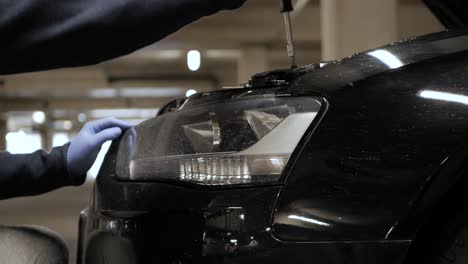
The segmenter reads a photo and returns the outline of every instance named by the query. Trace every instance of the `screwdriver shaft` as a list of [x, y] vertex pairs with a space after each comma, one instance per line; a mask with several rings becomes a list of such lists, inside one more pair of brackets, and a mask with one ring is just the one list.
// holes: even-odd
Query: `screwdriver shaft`
[[283, 14], [284, 18], [286, 31], [287, 49], [288, 56], [290, 59], [292, 68], [296, 68], [296, 59], [294, 43], [293, 36], [292, 25], [290, 16], [290, 12], [284, 12]]

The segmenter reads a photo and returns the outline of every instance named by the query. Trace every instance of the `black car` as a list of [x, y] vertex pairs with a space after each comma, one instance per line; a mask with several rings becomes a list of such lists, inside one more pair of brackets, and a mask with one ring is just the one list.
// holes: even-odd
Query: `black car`
[[[186, 100], [172, 103], [160, 115], [137, 126], [112, 145], [96, 181], [89, 208], [83, 211], [80, 220], [80, 242], [78, 263], [224, 263], [229, 264], [258, 263], [386, 263], [468, 263], [468, 99], [468, 29], [454, 29], [388, 45], [338, 61], [255, 75], [243, 88], [196, 94]], [[462, 15], [467, 5], [460, 1], [446, 2], [428, 1], [430, 6], [449, 28], [465, 24]]]

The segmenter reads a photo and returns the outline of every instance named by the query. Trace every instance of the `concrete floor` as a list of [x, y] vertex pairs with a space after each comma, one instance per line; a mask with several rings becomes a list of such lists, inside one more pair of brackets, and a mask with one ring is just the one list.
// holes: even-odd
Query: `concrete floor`
[[59, 233], [67, 241], [70, 255], [70, 263], [76, 263], [77, 234], [78, 228], [78, 219], [80, 211], [85, 208], [88, 204], [92, 187], [92, 183], [87, 183], [80, 187], [73, 187], [63, 188], [47, 194], [33, 197], [23, 198], [18, 198], [0, 201], [0, 225], [37, 225], [46, 227]]

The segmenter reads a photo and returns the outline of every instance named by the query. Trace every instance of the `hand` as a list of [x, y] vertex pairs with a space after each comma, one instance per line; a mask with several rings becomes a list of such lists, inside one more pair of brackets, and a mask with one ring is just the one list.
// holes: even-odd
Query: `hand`
[[103, 119], [89, 122], [87, 122], [75, 138], [71, 142], [67, 154], [67, 165], [69, 174], [72, 178], [75, 185], [83, 183], [86, 178], [86, 174], [93, 164], [100, 150], [103, 143], [109, 140], [113, 140], [119, 138], [126, 129], [127, 129], [133, 126], [126, 122], [112, 118]]

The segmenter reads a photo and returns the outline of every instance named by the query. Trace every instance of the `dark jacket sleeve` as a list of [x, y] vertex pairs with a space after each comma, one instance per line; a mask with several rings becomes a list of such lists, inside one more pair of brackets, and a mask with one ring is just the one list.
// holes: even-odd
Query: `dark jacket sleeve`
[[82, 184], [82, 182], [73, 182], [73, 179], [69, 176], [66, 165], [66, 155], [69, 144], [64, 146], [54, 148], [48, 153], [42, 150], [29, 154], [12, 154], [8, 152], [0, 152], [0, 199], [10, 198], [20, 196], [26, 196], [40, 194], [65, 186]]
[[160, 40], [190, 23], [224, 9], [231, 9], [239, 7], [246, 0], [0, 0], [0, 74], [8, 74], [65, 67], [91, 65], [129, 53]]

